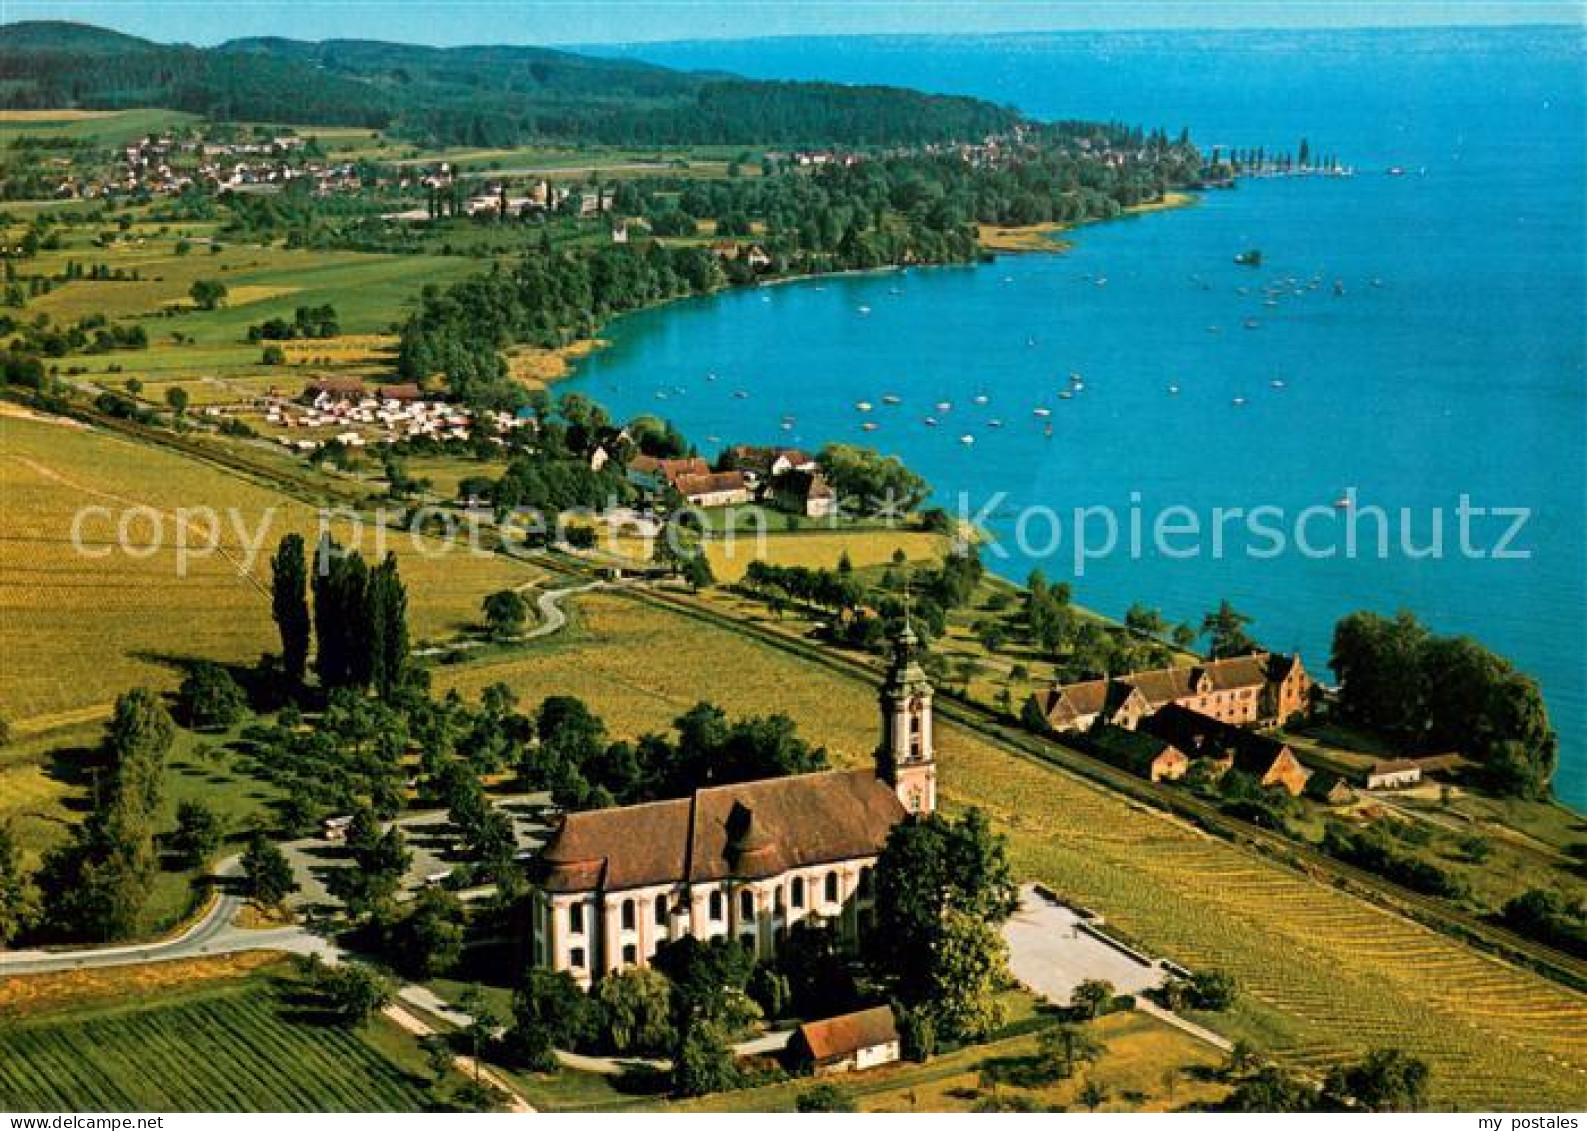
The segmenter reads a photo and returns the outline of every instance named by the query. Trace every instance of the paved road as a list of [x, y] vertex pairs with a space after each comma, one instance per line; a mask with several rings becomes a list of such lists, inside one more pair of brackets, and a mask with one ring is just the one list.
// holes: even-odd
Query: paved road
[[[232, 892], [219, 889], [202, 915], [176, 937], [141, 944], [53, 952], [38, 950], [0, 953], [0, 975], [7, 976], [105, 968], [151, 962], [215, 956], [254, 950], [279, 950], [299, 954], [318, 953], [332, 961], [337, 955], [334, 946], [298, 926], [258, 930], [237, 927], [233, 922], [246, 901]], [[238, 858], [232, 856], [216, 869], [216, 876], [229, 879], [241, 873]]]

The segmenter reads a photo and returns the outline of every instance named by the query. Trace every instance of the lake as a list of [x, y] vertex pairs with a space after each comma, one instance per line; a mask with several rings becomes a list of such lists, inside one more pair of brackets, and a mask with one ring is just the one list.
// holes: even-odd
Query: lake
[[[1579, 807], [1587, 803], [1587, 361], [1584, 270], [1583, 48], [1580, 30], [1079, 35], [650, 45], [632, 50], [658, 62], [769, 76], [894, 82], [993, 97], [1040, 116], [1095, 117], [1190, 129], [1199, 143], [1293, 149], [1301, 138], [1357, 168], [1353, 178], [1262, 180], [1199, 196], [1194, 206], [1081, 229], [1063, 254], [1006, 256], [989, 265], [834, 278], [722, 294], [620, 319], [571, 383], [620, 412], [668, 415], [696, 442], [865, 443], [898, 455], [935, 485], [938, 504], [981, 518], [995, 540], [982, 553], [989, 566], [1019, 580], [1034, 566], [1074, 582], [1077, 600], [1115, 616], [1138, 600], [1190, 621], [1225, 597], [1255, 618], [1255, 636], [1324, 670], [1333, 622], [1351, 609], [1412, 610], [1436, 631], [1471, 633], [1540, 679], [1563, 744], [1557, 792]], [[1076, 508], [1106, 508], [1116, 517], [1119, 545], [1110, 555], [1075, 559]], [[1494, 514], [1460, 517], [1463, 495], [1469, 508], [1527, 512], [1502, 561], [1494, 554], [1515, 520]], [[1255, 507], [1285, 534], [1283, 551], [1247, 525]], [[1154, 521], [1202, 526], [1154, 546]], [[1100, 510], [1085, 521], [1090, 547], [1106, 541]], [[1387, 514], [1389, 553], [1378, 555], [1376, 507]], [[1261, 268], [1235, 265], [1235, 253], [1261, 247]], [[1226, 512], [1221, 549], [1210, 532], [1218, 507]], [[1134, 515], [1144, 531], [1139, 553], [1128, 546]], [[1426, 554], [1442, 521], [1442, 551]]]

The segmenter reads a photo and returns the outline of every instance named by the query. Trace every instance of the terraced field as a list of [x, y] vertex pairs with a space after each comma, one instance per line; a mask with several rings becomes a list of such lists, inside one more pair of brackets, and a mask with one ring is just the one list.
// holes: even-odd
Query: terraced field
[[[410, 1040], [378, 1019], [366, 1036], [289, 1019], [279, 990], [269, 978], [255, 977], [231, 984], [189, 993], [178, 1004], [75, 1011], [56, 1018], [29, 1020], [0, 1028], [0, 1109], [54, 1111], [188, 1110], [193, 1111], [418, 1111], [426, 1104], [421, 1056]], [[393, 1061], [393, 1051], [407, 1063]]]
[[[938, 731], [944, 793], [950, 805], [976, 804], [991, 812], [1010, 836], [1018, 871], [1102, 912], [1116, 927], [1151, 950], [1192, 966], [1234, 972], [1245, 994], [1229, 1026], [1300, 1065], [1320, 1069], [1379, 1045], [1402, 1046], [1433, 1063], [1435, 1102], [1468, 1110], [1580, 1106], [1587, 1101], [1587, 998], [1090, 785], [1008, 753], [966, 729], [946, 724]], [[877, 737], [872, 689], [728, 631], [613, 596], [592, 596], [579, 602], [583, 638], [512, 660], [440, 670], [437, 682], [471, 693], [499, 678], [514, 686], [526, 702], [556, 692], [581, 695], [622, 735], [660, 727], [701, 697], [735, 714], [785, 710], [840, 763], [863, 764]]]

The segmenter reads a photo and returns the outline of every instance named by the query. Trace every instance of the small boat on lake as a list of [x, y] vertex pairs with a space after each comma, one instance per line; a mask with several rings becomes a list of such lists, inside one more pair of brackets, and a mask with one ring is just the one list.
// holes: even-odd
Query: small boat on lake
[[749, 393], [743, 390], [736, 390], [733, 394], [733, 398], [742, 400], [748, 399]]
[[1232, 403], [1234, 407], [1243, 407], [1246, 403], [1246, 398], [1242, 396], [1237, 396], [1233, 398]]
[[923, 419], [923, 424], [929, 427], [937, 427], [939, 422], [933, 417], [928, 416]]
[[984, 405], [988, 403], [989, 399], [987, 395], [983, 394], [978, 394], [973, 399], [974, 403], [978, 405]]
[[1270, 381], [1270, 386], [1274, 389], [1282, 389], [1286, 387], [1286, 382], [1282, 379], [1276, 378]]
[[1038, 417], [1046, 417], [1050, 416], [1051, 410], [1045, 407], [1039, 407], [1033, 410], [1033, 414]]
[[1059, 399], [1064, 400], [1071, 400], [1073, 397], [1073, 392], [1065, 389], [1057, 394]]
[[1257, 328], [1260, 326], [1260, 322], [1254, 318], [1245, 318], [1243, 325], [1245, 329], [1252, 330]]
[[882, 404], [895, 406], [901, 403], [901, 398], [893, 394], [884, 394], [881, 398]]
[[1335, 509], [1347, 510], [1353, 506], [1353, 501], [1348, 493], [1337, 497], [1333, 503]]
[[855, 403], [855, 408], [862, 413], [870, 412], [873, 406], [869, 401], [860, 401]]
[[952, 406], [951, 402], [945, 401], [939, 401], [934, 407], [939, 411], [945, 413], [951, 411]]
[[871, 307], [867, 305], [861, 305], [857, 307], [857, 312], [861, 315], [869, 315], [871, 312]]
[[960, 443], [964, 445], [973, 445], [975, 442], [975, 437], [969, 434], [965, 434], [960, 437]]
[[862, 430], [866, 432], [873, 432], [877, 430], [878, 426], [875, 422], [867, 421], [862, 424]]
[[1171, 395], [1178, 395], [1180, 391], [1180, 386], [1176, 384], [1170, 384], [1167, 389], [1168, 393]]
[[988, 420], [987, 425], [990, 428], [1000, 428], [1004, 425], [1000, 418], [993, 418]]

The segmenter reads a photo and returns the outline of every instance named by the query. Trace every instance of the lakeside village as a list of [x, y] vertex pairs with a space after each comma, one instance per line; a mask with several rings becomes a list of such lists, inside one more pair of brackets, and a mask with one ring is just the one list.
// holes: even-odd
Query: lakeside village
[[[380, 191], [398, 197], [424, 198], [424, 206], [382, 213], [386, 220], [422, 221], [450, 215], [491, 218], [570, 213], [584, 218], [615, 213], [615, 194], [611, 189], [582, 192], [543, 173], [526, 175], [467, 170], [445, 159], [383, 158], [330, 159], [317, 138], [282, 129], [207, 126], [147, 135], [122, 146], [109, 169], [78, 168], [70, 152], [58, 152], [45, 160], [55, 175], [48, 189], [59, 200], [146, 200], [194, 193], [268, 195], [298, 188], [320, 198]], [[860, 149], [839, 148], [769, 149], [759, 155], [763, 174], [780, 169], [850, 168], [869, 162], [906, 157], [954, 157], [976, 170], [1008, 169], [1036, 150], [1028, 127], [1020, 123], [1005, 133], [989, 134], [978, 141]], [[1356, 170], [1333, 156], [1314, 155], [1304, 146], [1300, 155], [1213, 147], [1202, 188], [1232, 188], [1237, 177], [1350, 177]], [[1145, 149], [1132, 152], [1097, 139], [1079, 138], [1079, 152], [1115, 169], [1146, 158]], [[679, 166], [681, 158], [660, 155], [633, 163], [661, 172]], [[613, 239], [626, 240], [627, 225], [614, 221]], [[579, 178], [579, 167], [568, 166], [566, 177]]]
[[[480, 412], [423, 391], [413, 382], [368, 386], [360, 377], [312, 379], [295, 398], [272, 388], [243, 414], [212, 406], [203, 410], [206, 417], [259, 422], [283, 446], [305, 455], [336, 459], [367, 446], [409, 444], [466, 445], [480, 440], [500, 450], [531, 445], [540, 423], [532, 406], [511, 413], [489, 409]], [[738, 444], [725, 446], [714, 465], [696, 455], [658, 457], [641, 452], [629, 428], [614, 428], [592, 445], [585, 461], [590, 472], [601, 472], [614, 462], [622, 467], [626, 480], [651, 504], [713, 509], [758, 502], [807, 519], [829, 519], [837, 517], [839, 497], [812, 454], [799, 449]], [[471, 509], [491, 502], [472, 480], [460, 502]]]

